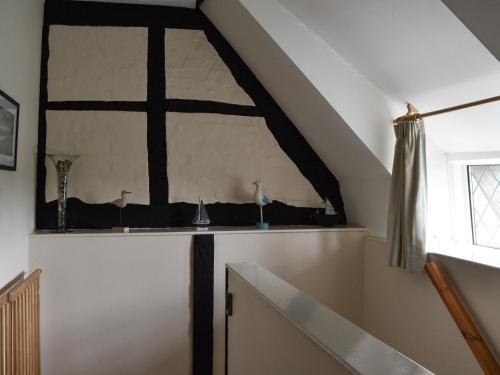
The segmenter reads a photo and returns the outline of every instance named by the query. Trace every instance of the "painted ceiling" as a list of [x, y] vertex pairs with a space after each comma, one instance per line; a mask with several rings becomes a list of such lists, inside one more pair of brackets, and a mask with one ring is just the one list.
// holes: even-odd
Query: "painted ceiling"
[[[355, 0], [278, 0], [281, 4], [341, 55], [390, 99], [402, 103], [411, 101], [422, 113], [500, 94], [500, 43], [497, 37], [500, 27], [494, 15], [500, 14], [500, 3], [486, 0], [472, 2], [464, 0], [419, 0], [389, 0], [377, 1]], [[428, 136], [446, 152], [496, 151], [500, 149], [498, 142], [500, 135], [500, 103], [498, 103], [428, 119]], [[406, 110], [401, 105], [401, 114]]]

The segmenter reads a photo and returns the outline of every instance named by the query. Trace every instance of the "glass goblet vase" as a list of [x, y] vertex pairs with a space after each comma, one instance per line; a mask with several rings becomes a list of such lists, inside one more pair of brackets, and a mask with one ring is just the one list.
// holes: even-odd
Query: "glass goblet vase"
[[57, 227], [58, 232], [66, 232], [66, 212], [68, 189], [68, 177], [70, 169], [73, 163], [78, 157], [80, 155], [56, 154], [47, 154], [56, 169], [57, 175], [58, 210], [58, 214]]

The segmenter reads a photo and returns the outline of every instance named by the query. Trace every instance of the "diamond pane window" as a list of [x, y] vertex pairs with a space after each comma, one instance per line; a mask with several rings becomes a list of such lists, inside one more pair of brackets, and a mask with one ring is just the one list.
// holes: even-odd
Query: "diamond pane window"
[[469, 173], [469, 192], [473, 231], [473, 243], [476, 245], [492, 247], [500, 249], [500, 165], [468, 165]]

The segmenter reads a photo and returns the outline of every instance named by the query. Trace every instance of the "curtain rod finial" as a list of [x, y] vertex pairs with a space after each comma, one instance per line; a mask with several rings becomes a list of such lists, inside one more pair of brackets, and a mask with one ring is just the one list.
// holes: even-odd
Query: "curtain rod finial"
[[407, 107], [408, 111], [406, 115], [412, 115], [418, 113], [418, 109], [410, 103], [407, 103]]
[[397, 124], [401, 122], [412, 120], [414, 121], [418, 117], [419, 113], [417, 108], [410, 103], [407, 103], [407, 113], [403, 116], [399, 117], [393, 121], [393, 124]]

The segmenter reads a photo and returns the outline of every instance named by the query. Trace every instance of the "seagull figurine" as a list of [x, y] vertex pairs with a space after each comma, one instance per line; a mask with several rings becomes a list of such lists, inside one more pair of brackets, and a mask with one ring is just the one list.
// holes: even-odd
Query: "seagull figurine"
[[121, 192], [121, 198], [115, 199], [110, 203], [116, 206], [120, 209], [120, 226], [121, 228], [122, 220], [122, 209], [126, 207], [128, 203], [127, 199], [127, 195], [132, 193], [124, 190], [123, 190]]
[[272, 202], [268, 197], [263, 194], [262, 189], [262, 185], [261, 181], [256, 181], [252, 183], [255, 185], [256, 189], [254, 193], [254, 201], [260, 208], [260, 223], [257, 223], [257, 227], [260, 229], [267, 229], [269, 228], [269, 224], [263, 222], [263, 209], [262, 207]]
[[132, 193], [124, 190], [122, 190], [121, 193], [121, 198], [113, 200], [111, 203], [112, 204], [122, 209], [126, 207], [128, 203], [127, 199], [127, 195]]

